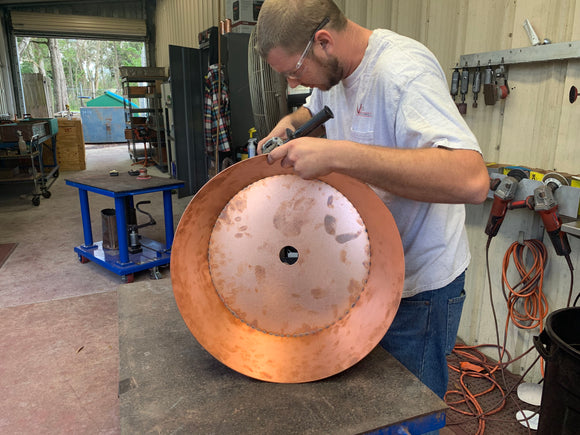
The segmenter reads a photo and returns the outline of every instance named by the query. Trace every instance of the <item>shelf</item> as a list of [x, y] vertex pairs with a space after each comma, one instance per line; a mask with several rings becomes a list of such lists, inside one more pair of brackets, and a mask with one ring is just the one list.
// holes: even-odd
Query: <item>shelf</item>
[[562, 231], [577, 237], [580, 237], [580, 220], [575, 221], [562, 224], [562, 228], [561, 226]]
[[[139, 68], [135, 67], [128, 70], [136, 73], [129, 76], [122, 77], [126, 130], [129, 152], [133, 159], [137, 162], [141, 156], [146, 156], [144, 164], [151, 162], [158, 164], [156, 156], [161, 156], [166, 145], [163, 121], [163, 111], [161, 104], [160, 81], [164, 81], [168, 78], [154, 75], [146, 75], [150, 72], [158, 70], [154, 68]], [[133, 130], [137, 128], [148, 128], [147, 137], [137, 138], [134, 131], [129, 134], [128, 130]], [[147, 100], [147, 107], [141, 108], [132, 107], [131, 100]]]
[[580, 58], [580, 41], [574, 41], [533, 46], [488, 52], [460, 55], [459, 67], [474, 68], [479, 67], [516, 64], [538, 62], [555, 61]]
[[26, 159], [30, 159], [36, 157], [38, 157], [40, 153], [36, 151], [32, 153], [13, 155], [0, 155], [0, 159], [3, 160], [11, 160]]
[[158, 98], [162, 95], [161, 94], [155, 93], [149, 93], [145, 94], [125, 94], [124, 97], [127, 98], [133, 99], [148, 98]]
[[152, 108], [140, 108], [138, 109], [130, 108], [126, 110], [130, 113], [147, 113], [160, 112], [161, 110], [162, 109]]

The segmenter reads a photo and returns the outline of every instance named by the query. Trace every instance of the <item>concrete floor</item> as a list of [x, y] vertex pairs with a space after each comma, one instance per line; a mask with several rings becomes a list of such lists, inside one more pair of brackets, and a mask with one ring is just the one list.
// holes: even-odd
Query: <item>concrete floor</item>
[[[83, 242], [78, 190], [65, 184], [65, 180], [77, 172], [61, 172], [50, 190], [52, 194], [49, 199], [41, 198], [40, 207], [33, 206], [30, 199], [31, 184], [0, 184], [0, 243], [19, 243], [0, 270], [0, 389], [0, 434], [61, 434], [65, 433], [120, 434], [118, 392], [118, 332], [117, 289], [122, 282], [119, 276], [93, 263], [81, 264], [73, 248]], [[89, 146], [86, 151], [87, 171], [107, 173], [112, 169], [125, 171], [131, 168], [127, 145]], [[113, 208], [113, 199], [89, 193], [94, 240], [101, 240], [101, 208]], [[152, 205], [143, 207], [159, 222], [163, 222], [163, 209], [161, 192], [138, 196], [139, 200], [151, 199]], [[156, 240], [164, 241], [163, 224], [141, 229], [141, 234]], [[176, 224], [191, 197], [178, 199], [174, 194], [174, 211]], [[135, 273], [135, 282], [150, 279], [149, 272]], [[167, 176], [154, 168], [149, 168], [149, 174]], [[167, 268], [161, 270], [164, 279], [169, 279], [169, 272]]]
[[[123, 285], [119, 276], [93, 263], [81, 264], [72, 248], [84, 242], [77, 189], [65, 184], [65, 180], [77, 172], [62, 172], [51, 188], [52, 195], [50, 199], [41, 198], [41, 206], [35, 207], [26, 195], [31, 189], [31, 185], [0, 185], [0, 243], [19, 243], [0, 271], [0, 392], [0, 434], [120, 434], [118, 391], [119, 366], [117, 288]], [[113, 168], [124, 172], [132, 167], [126, 145], [111, 146], [88, 146], [86, 151], [87, 171], [107, 173]], [[113, 199], [89, 193], [94, 239], [101, 240], [101, 208], [113, 208]], [[139, 196], [153, 201], [148, 209], [159, 223], [164, 221], [161, 193]], [[141, 229], [142, 234], [156, 240], [164, 240], [163, 225]], [[174, 195], [174, 214], [176, 223], [192, 197], [179, 199]], [[149, 272], [135, 274], [135, 282], [150, 280]], [[149, 174], [167, 176], [154, 168], [149, 168]], [[169, 269], [163, 269], [163, 279], [169, 279]], [[457, 433], [446, 427], [441, 434]]]

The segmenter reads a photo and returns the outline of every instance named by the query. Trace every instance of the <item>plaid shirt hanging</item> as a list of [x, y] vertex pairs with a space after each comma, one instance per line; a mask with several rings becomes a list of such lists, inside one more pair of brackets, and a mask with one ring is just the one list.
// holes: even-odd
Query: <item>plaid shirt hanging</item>
[[206, 149], [207, 153], [214, 153], [216, 141], [217, 138], [219, 151], [230, 151], [231, 134], [230, 131], [230, 105], [228, 88], [224, 78], [223, 69], [221, 73], [221, 107], [219, 106], [218, 97], [218, 65], [214, 64], [209, 67], [208, 73], [205, 77], [204, 108], [204, 132]]

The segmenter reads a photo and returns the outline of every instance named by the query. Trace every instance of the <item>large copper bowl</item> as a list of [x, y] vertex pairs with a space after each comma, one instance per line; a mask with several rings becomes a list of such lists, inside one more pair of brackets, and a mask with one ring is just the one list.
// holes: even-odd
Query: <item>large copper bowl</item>
[[388, 329], [399, 306], [404, 280], [404, 259], [401, 241], [392, 215], [375, 193], [367, 185], [345, 175], [331, 174], [316, 180], [303, 180], [277, 162], [270, 166], [263, 154], [231, 166], [210, 180], [193, 198], [180, 220], [173, 243], [171, 261], [171, 277], [176, 301], [183, 319], [198, 342], [219, 361], [237, 371], [251, 377], [271, 382], [294, 383], [318, 380], [338, 373], [357, 363], [375, 347]]

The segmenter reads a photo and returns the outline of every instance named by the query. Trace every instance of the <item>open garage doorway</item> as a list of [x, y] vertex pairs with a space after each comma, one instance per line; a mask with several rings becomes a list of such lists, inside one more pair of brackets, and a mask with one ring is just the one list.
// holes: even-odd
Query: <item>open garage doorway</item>
[[146, 64], [144, 43], [135, 41], [112, 41], [81, 39], [60, 39], [37, 37], [17, 37], [17, 43], [19, 64], [26, 110], [34, 118], [59, 116], [69, 112], [77, 113], [90, 101], [103, 96], [111, 97], [102, 99], [102, 107], [110, 107], [123, 106], [123, 100], [119, 100], [122, 90], [119, 68], [125, 66], [135, 66], [140, 67]]
[[[95, 151], [86, 152], [93, 149], [124, 146], [127, 151], [127, 143], [124, 132], [126, 127], [124, 105], [132, 103], [123, 100], [122, 79], [119, 69], [123, 67], [141, 67], [146, 65], [145, 44], [139, 41], [132, 41], [34, 37], [21, 36], [16, 38], [18, 53], [19, 65], [26, 116], [33, 118], [68, 118], [67, 129], [83, 149], [78, 149], [78, 158], [59, 163], [72, 170], [87, 168], [82, 164], [76, 166], [77, 160], [82, 160], [80, 154], [84, 155], [85, 166], [91, 157], [97, 158]], [[121, 161], [130, 160], [130, 153], [116, 154]], [[60, 126], [66, 125], [59, 121]]]

